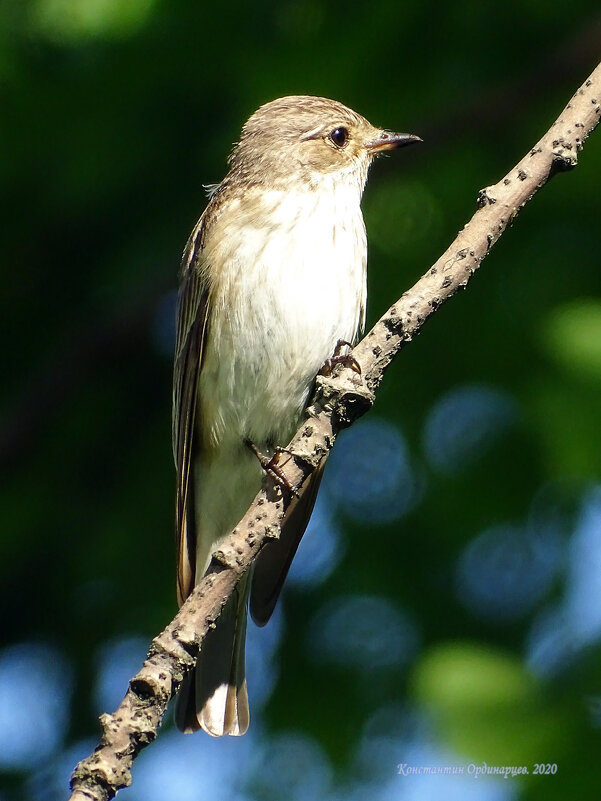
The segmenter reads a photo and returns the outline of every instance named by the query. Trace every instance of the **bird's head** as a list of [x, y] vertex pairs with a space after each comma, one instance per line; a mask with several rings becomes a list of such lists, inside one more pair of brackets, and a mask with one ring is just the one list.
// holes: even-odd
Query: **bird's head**
[[230, 174], [254, 184], [267, 184], [273, 188], [293, 182], [296, 186], [309, 184], [317, 186], [322, 177], [336, 175], [353, 177], [363, 186], [366, 180], [368, 167], [375, 156], [384, 151], [400, 148], [422, 140], [418, 136], [395, 132], [375, 127], [360, 115], [337, 101], [311, 96], [288, 96], [269, 102], [258, 109], [243, 127], [241, 138], [230, 158]]

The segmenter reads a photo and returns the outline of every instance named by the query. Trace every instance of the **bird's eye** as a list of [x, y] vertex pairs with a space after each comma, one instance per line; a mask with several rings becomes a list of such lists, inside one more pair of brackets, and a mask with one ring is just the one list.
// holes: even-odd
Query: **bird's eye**
[[344, 127], [338, 127], [331, 131], [328, 137], [331, 142], [338, 148], [343, 148], [347, 143], [349, 138], [349, 134], [348, 130]]

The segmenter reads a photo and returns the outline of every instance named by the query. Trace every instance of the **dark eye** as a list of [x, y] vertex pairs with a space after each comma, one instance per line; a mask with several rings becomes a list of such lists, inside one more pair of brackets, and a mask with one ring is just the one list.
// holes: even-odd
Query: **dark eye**
[[349, 134], [348, 130], [344, 127], [338, 127], [331, 132], [328, 137], [333, 144], [338, 148], [343, 148], [347, 143], [349, 138]]

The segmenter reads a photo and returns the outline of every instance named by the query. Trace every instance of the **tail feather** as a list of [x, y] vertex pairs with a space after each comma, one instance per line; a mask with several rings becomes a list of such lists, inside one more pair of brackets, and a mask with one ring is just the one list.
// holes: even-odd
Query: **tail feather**
[[246, 575], [241, 581], [216, 622], [215, 627], [209, 631], [203, 641], [195, 670], [184, 680], [177, 699], [175, 717], [177, 727], [185, 733], [191, 733], [201, 728], [212, 736], [232, 735], [237, 736], [244, 734], [249, 726], [249, 708], [245, 672], [245, 645], [247, 614], [248, 579]]

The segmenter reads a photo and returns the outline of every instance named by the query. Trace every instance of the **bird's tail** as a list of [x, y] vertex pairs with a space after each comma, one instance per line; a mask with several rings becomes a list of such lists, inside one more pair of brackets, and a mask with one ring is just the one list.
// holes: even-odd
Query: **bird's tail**
[[175, 712], [175, 721], [178, 728], [185, 733], [191, 733], [201, 728], [212, 736], [232, 735], [237, 736], [245, 733], [249, 724], [249, 710], [245, 671], [245, 646], [249, 584], [249, 576], [247, 573], [241, 580], [217, 620], [214, 629], [210, 629], [203, 641], [195, 669], [186, 676], [178, 694]]

